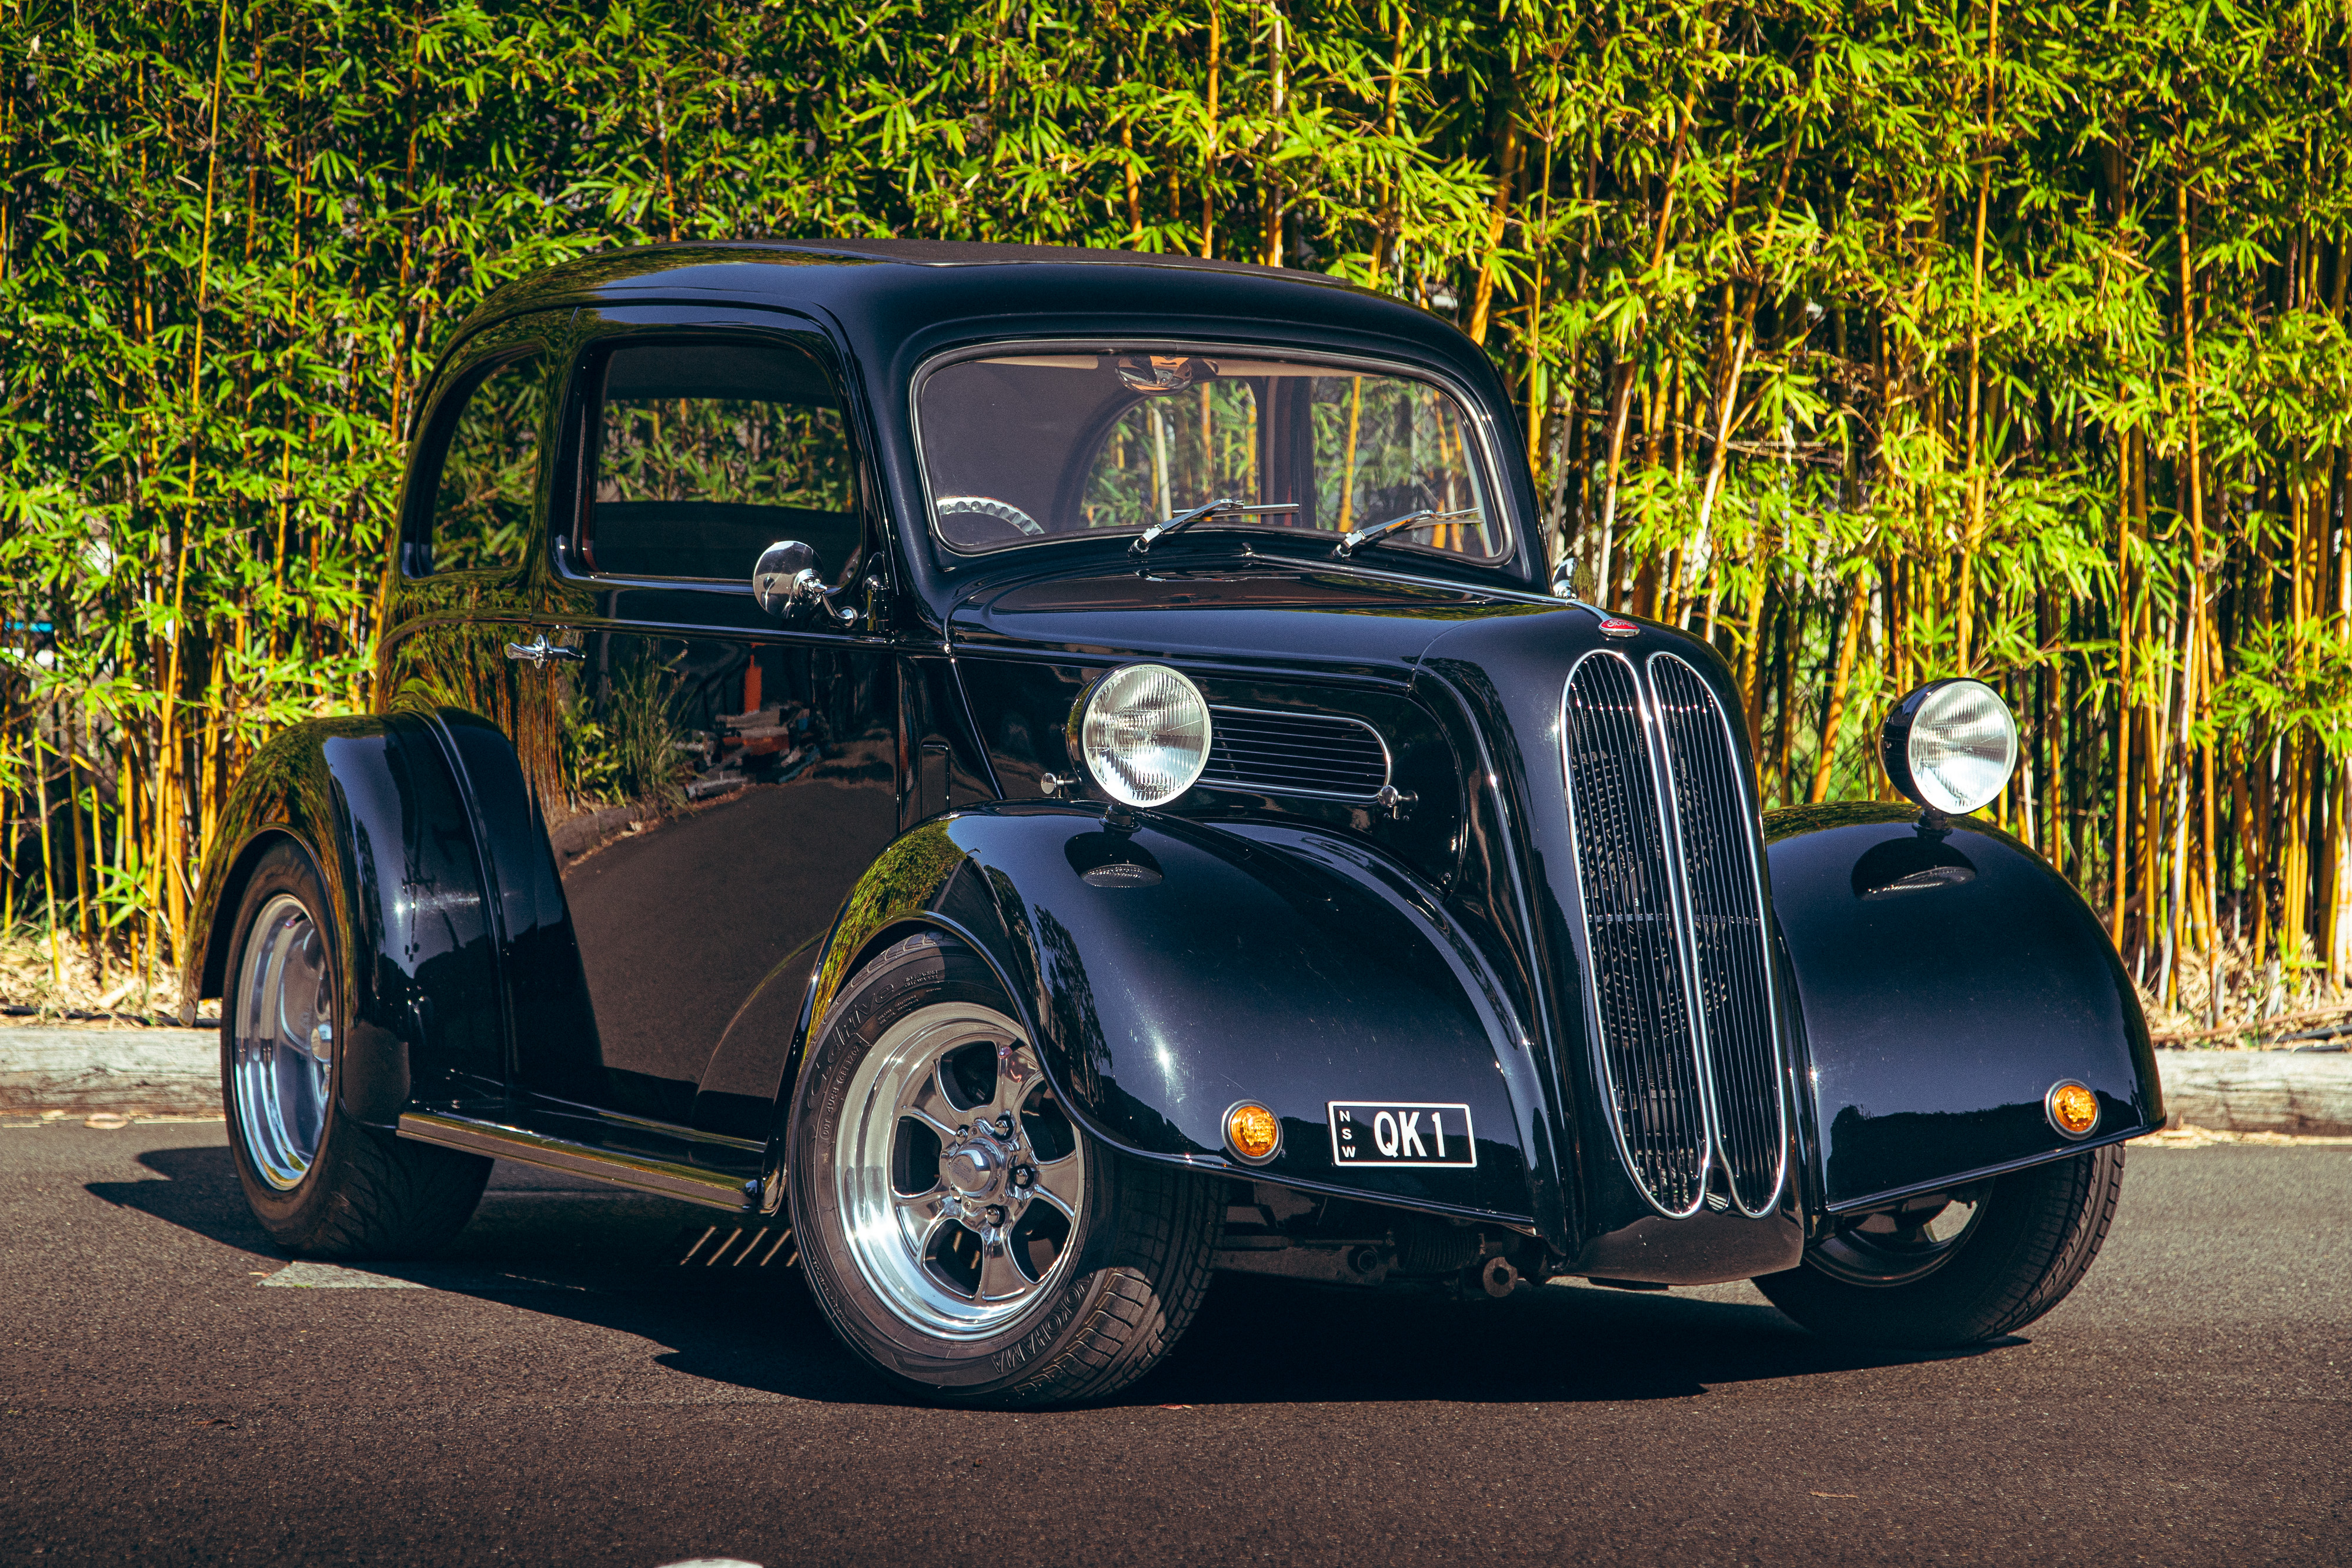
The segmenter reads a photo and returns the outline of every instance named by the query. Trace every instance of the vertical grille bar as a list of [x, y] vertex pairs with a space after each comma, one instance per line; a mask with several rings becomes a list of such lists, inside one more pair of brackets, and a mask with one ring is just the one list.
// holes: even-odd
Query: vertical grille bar
[[1565, 698], [1564, 747], [1595, 999], [1614, 1116], [1627, 1167], [1654, 1204], [1670, 1215], [1694, 1214], [1702, 1204], [1710, 1150], [1684, 968], [1665, 829], [1635, 674], [1629, 662], [1611, 653], [1595, 653], [1581, 660], [1570, 676]]
[[1696, 973], [1701, 1044], [1713, 1094], [1716, 1131], [1734, 1203], [1751, 1217], [1769, 1213], [1778, 1199], [1784, 1174], [1786, 1127], [1761, 896], [1748, 802], [1740, 778], [1728, 719], [1712, 691], [1687, 662], [1663, 653], [1648, 661], [1675, 814], [1679, 860]]

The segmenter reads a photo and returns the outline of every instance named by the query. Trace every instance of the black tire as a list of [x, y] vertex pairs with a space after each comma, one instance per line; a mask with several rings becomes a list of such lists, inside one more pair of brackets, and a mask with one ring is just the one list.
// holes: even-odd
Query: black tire
[[[463, 1228], [474, 1211], [493, 1165], [490, 1159], [408, 1141], [356, 1122], [342, 1108], [341, 1092], [352, 1021], [341, 971], [342, 931], [321, 880], [306, 852], [289, 841], [268, 850], [247, 883], [236, 910], [222, 1000], [221, 1080], [229, 1141], [245, 1194], [257, 1218], [277, 1245], [298, 1256], [322, 1259], [403, 1258], [435, 1252]], [[248, 1105], [238, 1083], [237, 1034], [252, 979], [247, 946], [266, 909], [289, 918], [296, 904], [319, 934], [333, 1046], [313, 1147], [299, 1175], [281, 1165], [276, 1180], [265, 1173], [260, 1149], [276, 1147], [264, 1129], [268, 1114]]]
[[1014, 1319], [958, 1337], [926, 1328], [889, 1304], [863, 1270], [850, 1246], [835, 1163], [837, 1145], [855, 1135], [850, 1088], [876, 1047], [915, 1013], [950, 1003], [1019, 1017], [987, 966], [954, 939], [929, 932], [902, 940], [870, 961], [845, 988], [799, 1077], [789, 1120], [788, 1188], [805, 1276], [814, 1300], [845, 1344], [891, 1385], [932, 1402], [1005, 1407], [1056, 1405], [1103, 1398], [1141, 1376], [1167, 1353], [1194, 1316], [1206, 1291], [1223, 1216], [1223, 1187], [1213, 1179], [1118, 1155], [1068, 1124], [1083, 1162], [1084, 1202], [1053, 1266]]
[[1754, 1281], [1777, 1308], [1823, 1337], [1870, 1344], [1917, 1348], [1948, 1348], [1977, 1343], [2012, 1333], [2053, 1310], [2071, 1292], [2095, 1260], [2116, 1210], [2125, 1164], [2124, 1145], [2116, 1145], [1994, 1178], [1983, 1196], [1983, 1212], [1933, 1270], [1900, 1283], [1874, 1286], [1835, 1276], [1810, 1249], [1806, 1265]]

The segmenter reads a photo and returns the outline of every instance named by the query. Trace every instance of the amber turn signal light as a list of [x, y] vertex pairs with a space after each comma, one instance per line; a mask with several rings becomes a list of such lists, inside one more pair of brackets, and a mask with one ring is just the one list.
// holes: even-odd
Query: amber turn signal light
[[1246, 1164], [1262, 1165], [1271, 1160], [1278, 1152], [1281, 1139], [1280, 1124], [1272, 1111], [1261, 1103], [1244, 1101], [1231, 1106], [1224, 1117], [1225, 1138], [1232, 1152]]
[[2093, 1091], [2079, 1082], [2063, 1081], [2052, 1086], [2045, 1097], [2045, 1108], [2048, 1118], [2054, 1128], [2069, 1138], [2079, 1139], [2089, 1135], [2096, 1126], [2100, 1113], [2097, 1099]]

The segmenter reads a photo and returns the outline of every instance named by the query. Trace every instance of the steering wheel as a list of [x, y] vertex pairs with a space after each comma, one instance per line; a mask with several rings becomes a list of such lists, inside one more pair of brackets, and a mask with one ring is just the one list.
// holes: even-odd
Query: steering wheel
[[1004, 501], [984, 497], [960, 496], [939, 498], [936, 508], [942, 521], [951, 513], [971, 513], [990, 517], [1013, 527], [1024, 535], [1042, 536], [1045, 530], [1028, 513]]

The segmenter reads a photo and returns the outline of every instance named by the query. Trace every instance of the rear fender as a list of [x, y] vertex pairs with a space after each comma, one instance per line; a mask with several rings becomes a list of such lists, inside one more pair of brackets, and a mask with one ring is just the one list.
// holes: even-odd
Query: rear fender
[[[1788, 809], [1765, 814], [1772, 905], [1793, 977], [1800, 1035], [1811, 1071], [1796, 1073], [1815, 1212], [1850, 1212], [2058, 1158], [2156, 1129], [2164, 1121], [2159, 1085], [2145, 1016], [2110, 940], [2079, 894], [2032, 849], [1987, 822], [1961, 818], [1937, 831], [1922, 827], [1916, 807], [1862, 803]], [[2044, 1109], [2047, 1092], [2063, 1080], [2080, 1081], [2097, 1095], [2101, 1115], [2089, 1136], [2077, 1142], [2056, 1130]]]
[[[880, 858], [849, 899], [813, 983], [803, 1041], [815, 1039], [843, 986], [866, 956], [918, 926], [961, 934], [998, 970], [1055, 1089], [1095, 1136], [1134, 1155], [1434, 1211], [1529, 1223], [1529, 1163], [1542, 1138], [1532, 1060], [1475, 953], [1406, 873], [1335, 835], [1267, 827], [1212, 827], [1147, 814], [1129, 830], [1107, 829], [1099, 806], [1027, 802], [987, 806], [934, 820], [910, 831]], [[1327, 1108], [1333, 1103], [1465, 1107], [1472, 1139], [1453, 1121], [1444, 1165], [1425, 1136], [1426, 1166], [1350, 1164], [1337, 1152]], [[1266, 1166], [1246, 1166], [1223, 1145], [1224, 1113], [1244, 1099], [1272, 1107], [1284, 1129], [1280, 1149]]]
[[238, 906], [253, 867], [275, 841], [292, 841], [310, 855], [340, 918], [340, 970], [346, 978], [341, 1095], [345, 1111], [370, 1124], [391, 1125], [412, 1098], [429, 1098], [444, 1105], [503, 1092], [504, 1034], [495, 946], [468, 817], [440, 747], [422, 719], [397, 716], [314, 719], [272, 737], [247, 766], [224, 807], [198, 894], [183, 977], [183, 1020], [193, 1023], [198, 999], [222, 996]]

